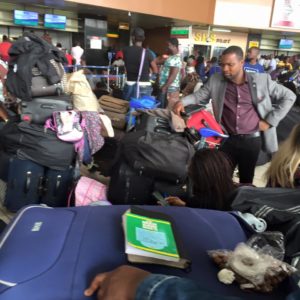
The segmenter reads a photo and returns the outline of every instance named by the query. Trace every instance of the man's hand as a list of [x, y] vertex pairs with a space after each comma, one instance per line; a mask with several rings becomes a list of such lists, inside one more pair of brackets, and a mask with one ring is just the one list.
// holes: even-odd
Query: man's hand
[[93, 295], [97, 291], [97, 300], [103, 300], [107, 299], [111, 300], [115, 299], [122, 300], [134, 300], [136, 292], [138, 286], [150, 273], [137, 268], [128, 266], [122, 266], [112, 271], [96, 275], [89, 287], [85, 290], [84, 295], [88, 297]]
[[269, 129], [271, 127], [270, 124], [263, 120], [260, 120], [259, 123], [259, 131], [265, 131]]
[[181, 112], [185, 112], [183, 104], [181, 101], [179, 101], [174, 105], [173, 109], [174, 113], [180, 116], [181, 114]]
[[171, 206], [186, 206], [186, 203], [184, 201], [177, 197], [167, 197], [166, 200]]

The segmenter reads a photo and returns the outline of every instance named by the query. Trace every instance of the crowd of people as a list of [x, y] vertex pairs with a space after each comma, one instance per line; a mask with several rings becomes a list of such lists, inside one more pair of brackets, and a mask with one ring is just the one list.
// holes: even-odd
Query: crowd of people
[[[296, 188], [300, 186], [300, 124], [296, 125], [286, 140], [278, 147], [276, 129], [279, 123], [287, 114], [295, 102], [296, 96], [292, 91], [272, 80], [269, 74], [278, 68], [299, 69], [300, 56], [295, 56], [291, 62], [289, 57], [259, 56], [259, 48], [253, 47], [247, 51], [246, 59], [241, 47], [231, 45], [222, 54], [220, 58], [213, 57], [206, 63], [202, 54], [198, 53], [182, 59], [179, 52], [179, 41], [174, 37], [165, 42], [168, 50], [167, 56], [155, 55], [148, 49], [142, 48], [146, 33], [140, 28], [135, 28], [132, 33], [132, 46], [125, 47], [115, 55], [113, 66], [125, 67], [127, 79], [123, 89], [123, 99], [128, 100], [133, 97], [153, 94], [153, 81], [158, 87], [157, 98], [163, 108], [171, 110], [179, 116], [185, 111], [185, 107], [192, 104], [201, 104], [206, 105], [211, 102], [215, 119], [220, 123], [229, 136], [219, 149], [203, 149], [196, 152], [190, 164], [188, 173], [189, 179], [193, 184], [193, 197], [186, 199], [180, 199], [171, 195], [167, 199], [170, 205], [215, 209], [227, 211], [231, 209], [232, 193], [241, 185], [253, 185], [255, 166], [261, 149], [273, 155], [266, 177], [269, 187]], [[130, 267], [122, 267], [114, 271], [98, 275], [85, 292], [86, 297], [97, 291], [99, 299], [150, 299], [155, 293], [155, 299], [170, 299], [170, 293], [175, 296], [171, 299], [230, 299], [225, 297], [215, 295], [189, 280], [162, 275], [156, 275]], [[69, 64], [79, 65], [83, 63], [84, 50], [78, 42], [66, 56]], [[5, 35], [0, 46], [0, 59], [6, 63], [9, 59], [9, 50], [11, 43]], [[106, 93], [104, 84], [98, 83], [95, 89], [97, 97]], [[238, 167], [240, 184], [233, 183], [233, 171]], [[9, 117], [2, 108], [0, 116], [6, 123]], [[0, 69], [0, 79], [5, 87], [5, 74]], [[57, 47], [62, 50], [62, 45], [58, 43]]]

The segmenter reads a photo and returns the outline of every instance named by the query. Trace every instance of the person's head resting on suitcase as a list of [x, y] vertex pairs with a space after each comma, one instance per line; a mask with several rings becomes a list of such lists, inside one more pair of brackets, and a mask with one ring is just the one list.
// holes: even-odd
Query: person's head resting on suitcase
[[131, 36], [132, 36], [132, 40], [134, 44], [139, 43], [141, 44], [145, 39], [145, 33], [143, 29], [139, 27], [137, 27], [133, 29]]
[[269, 168], [266, 173], [267, 178], [269, 186], [274, 187], [293, 188], [299, 185], [295, 180], [296, 179], [300, 182], [300, 124], [297, 124], [292, 130], [290, 134], [286, 140], [279, 146], [279, 150], [276, 152], [271, 161]]
[[193, 192], [195, 200], [199, 199], [202, 208], [206, 208], [222, 210], [230, 210], [230, 204], [228, 200], [230, 194], [235, 188], [232, 178], [233, 170], [228, 158], [224, 152], [213, 149], [202, 149], [197, 151], [193, 157], [189, 167], [189, 177], [193, 185]]

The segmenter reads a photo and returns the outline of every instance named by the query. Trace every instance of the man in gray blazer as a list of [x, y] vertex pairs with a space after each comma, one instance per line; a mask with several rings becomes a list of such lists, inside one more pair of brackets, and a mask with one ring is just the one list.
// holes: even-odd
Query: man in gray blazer
[[234, 168], [238, 165], [240, 179], [240, 183], [251, 184], [253, 180], [256, 162], [261, 148], [268, 153], [277, 152], [278, 146], [276, 131], [276, 127], [289, 111], [296, 99], [296, 95], [291, 91], [283, 86], [271, 80], [270, 74], [246, 73], [243, 68], [244, 62], [243, 58], [244, 56], [242, 49], [236, 46], [231, 46], [225, 50], [222, 54], [221, 62], [222, 74], [214, 74], [202, 88], [193, 94], [182, 99], [182, 101], [176, 103], [173, 110], [178, 114], [184, 111], [184, 106], [191, 104], [207, 104], [211, 99], [214, 113], [216, 120], [220, 123], [230, 136], [222, 146], [221, 150], [227, 153], [232, 162]]

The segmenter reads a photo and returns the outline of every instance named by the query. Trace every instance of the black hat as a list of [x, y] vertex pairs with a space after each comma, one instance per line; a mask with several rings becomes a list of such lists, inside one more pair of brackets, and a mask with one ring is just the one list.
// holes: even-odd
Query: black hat
[[137, 38], [145, 38], [145, 33], [143, 29], [138, 27], [136, 28], [132, 31], [132, 36], [133, 36]]

